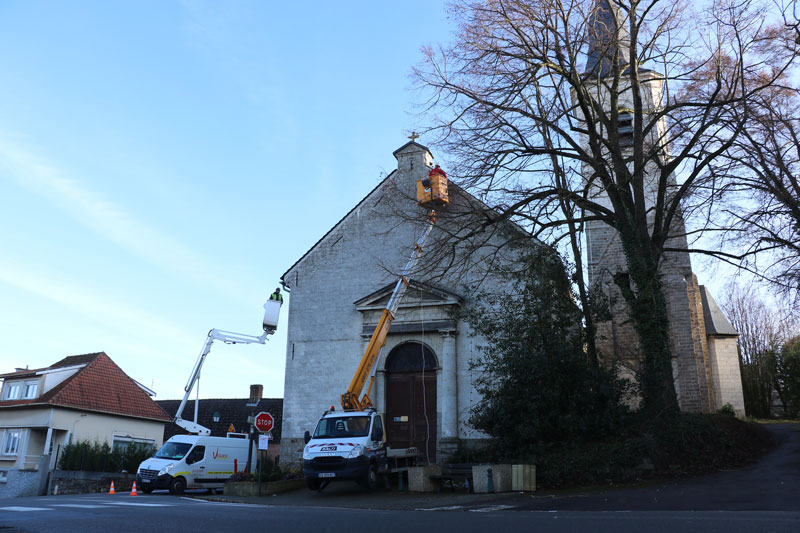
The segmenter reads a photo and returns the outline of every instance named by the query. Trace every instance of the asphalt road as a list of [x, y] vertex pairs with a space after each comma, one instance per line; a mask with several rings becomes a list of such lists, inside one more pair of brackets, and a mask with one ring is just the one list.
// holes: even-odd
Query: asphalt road
[[411, 531], [443, 531], [472, 532], [525, 531], [567, 532], [584, 531], [618, 533], [645, 531], [649, 533], [688, 532], [719, 532], [730, 533], [760, 531], [795, 532], [800, 528], [800, 514], [772, 512], [689, 512], [685, 511], [631, 512], [549, 512], [537, 511], [509, 512], [497, 506], [487, 506], [448, 512], [444, 509], [421, 510], [336, 508], [309, 506], [279, 506], [225, 503], [153, 494], [134, 498], [121, 494], [25, 498], [0, 501], [0, 529], [11, 532], [27, 532], [195, 531], [346, 532], [362, 529], [394, 533], [407, 533]]
[[157, 493], [139, 496], [96, 494], [8, 499], [0, 500], [0, 530], [48, 532], [166, 531], [171, 530], [238, 531], [245, 529], [276, 531], [350, 532], [359, 529], [404, 533], [416, 530], [438, 530], [458, 532], [534, 531], [559, 532], [590, 531], [619, 533], [645, 531], [652, 533], [683, 531], [736, 533], [753, 531], [800, 532], [800, 425], [770, 425], [780, 444], [756, 465], [692, 479], [664, 481], [643, 486], [612, 490], [591, 490], [550, 493], [481, 495], [457, 493], [416, 494], [384, 490], [369, 495], [353, 483], [333, 484], [321, 494], [305, 490], [230, 503], [227, 497], [196, 494], [189, 498]]

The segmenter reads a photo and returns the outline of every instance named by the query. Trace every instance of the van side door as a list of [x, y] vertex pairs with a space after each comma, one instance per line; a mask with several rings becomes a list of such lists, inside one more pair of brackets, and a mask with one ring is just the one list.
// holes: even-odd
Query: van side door
[[204, 474], [206, 466], [202, 463], [205, 456], [206, 446], [198, 445], [193, 448], [185, 458], [185, 462], [195, 476]]

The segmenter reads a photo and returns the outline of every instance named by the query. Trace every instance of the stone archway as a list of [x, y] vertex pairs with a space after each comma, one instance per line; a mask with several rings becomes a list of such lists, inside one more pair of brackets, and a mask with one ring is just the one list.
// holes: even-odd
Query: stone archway
[[391, 448], [401, 448], [416, 447], [422, 455], [431, 462], [435, 461], [437, 438], [437, 377], [438, 362], [434, 352], [424, 344], [412, 341], [398, 345], [387, 356], [385, 367], [385, 394], [387, 442]]

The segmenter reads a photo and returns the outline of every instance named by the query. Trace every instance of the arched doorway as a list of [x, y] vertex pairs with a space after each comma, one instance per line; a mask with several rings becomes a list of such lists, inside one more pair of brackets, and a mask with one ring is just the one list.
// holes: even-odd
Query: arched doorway
[[397, 448], [415, 447], [433, 463], [435, 459], [437, 429], [436, 408], [437, 403], [436, 374], [438, 363], [435, 355], [431, 349], [419, 342], [408, 342], [399, 345], [392, 350], [386, 359], [386, 410], [387, 442], [390, 447]]

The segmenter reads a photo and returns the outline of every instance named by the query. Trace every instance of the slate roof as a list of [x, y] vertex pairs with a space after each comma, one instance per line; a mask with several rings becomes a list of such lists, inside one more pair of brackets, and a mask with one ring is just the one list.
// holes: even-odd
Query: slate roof
[[[198, 414], [198, 423], [211, 430], [211, 436], [225, 436], [231, 423], [236, 432], [244, 433], [248, 431], [247, 418], [251, 415], [255, 415], [262, 411], [266, 411], [273, 416], [275, 423], [272, 432], [274, 443], [280, 442], [282, 422], [283, 398], [262, 398], [257, 405], [248, 405], [249, 397], [240, 399], [200, 399]], [[155, 402], [173, 417], [177, 410], [182, 400], [160, 400]], [[174, 423], [165, 425], [164, 436], [164, 441], [176, 434], [189, 434]], [[181, 416], [184, 420], [194, 420], [194, 400], [189, 400], [186, 405]], [[220, 419], [218, 423], [213, 422], [213, 414], [216, 412], [220, 413]]]
[[705, 286], [700, 286], [705, 326], [707, 335], [728, 336], [738, 336], [738, 333], [713, 298]]
[[70, 377], [35, 399], [0, 401], [0, 409], [27, 406], [56, 406], [109, 414], [162, 421], [170, 421], [171, 417], [103, 352], [67, 357], [44, 369], [11, 373], [0, 376], [6, 379], [35, 375], [37, 371], [50, 370], [72, 366], [85, 365]]

